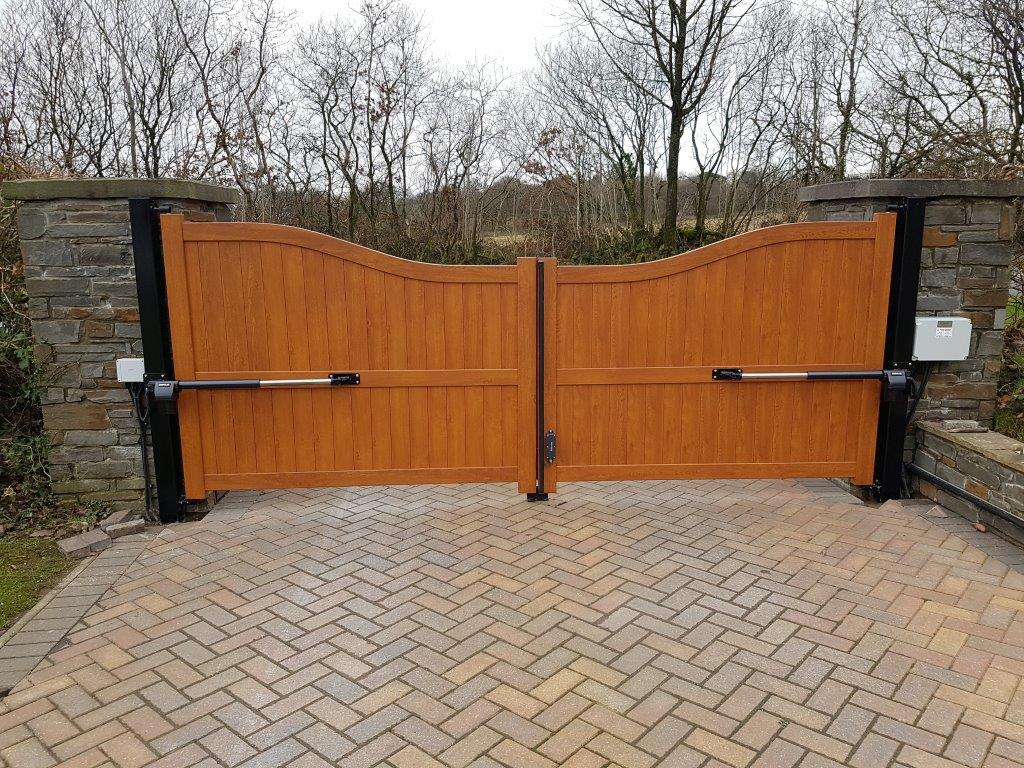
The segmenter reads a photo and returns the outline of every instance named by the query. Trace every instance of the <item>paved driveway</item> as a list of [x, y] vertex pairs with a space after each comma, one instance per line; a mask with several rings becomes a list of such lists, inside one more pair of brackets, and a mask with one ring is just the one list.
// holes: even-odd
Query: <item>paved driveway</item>
[[1014, 766], [1024, 763], [1024, 576], [995, 555], [1009, 550], [952, 518], [930, 517], [920, 508], [871, 509], [835, 502], [796, 482], [576, 483], [543, 504], [524, 504], [509, 486], [420, 487], [233, 494], [201, 522], [172, 527], [136, 550], [137, 558], [55, 651], [0, 706], [0, 757], [12, 767], [80, 766], [396, 766], [745, 766]]

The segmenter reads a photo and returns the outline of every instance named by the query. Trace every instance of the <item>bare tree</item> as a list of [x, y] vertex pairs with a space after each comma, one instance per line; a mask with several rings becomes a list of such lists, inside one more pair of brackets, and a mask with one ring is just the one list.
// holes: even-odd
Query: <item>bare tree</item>
[[21, 31], [26, 38], [22, 76], [20, 80], [21, 104], [15, 108], [20, 120], [31, 122], [35, 136], [29, 142], [33, 151], [26, 158], [40, 164], [73, 173], [91, 173], [102, 177], [118, 169], [117, 127], [113, 99], [116, 89], [116, 77], [109, 53], [97, 40], [81, 6], [73, 0], [41, 0]]
[[509, 258], [512, 252], [553, 253], [576, 261], [644, 259], [675, 250], [681, 207], [691, 202], [701, 238], [792, 217], [798, 185], [865, 174], [891, 176], [921, 173], [972, 175], [1011, 172], [1024, 163], [1024, 0], [842, 0], [826, 7], [769, 0], [562, 0], [574, 29], [539, 53], [535, 74], [508, 79], [494, 63], [448, 66], [432, 58], [422, 19], [399, 0], [364, 0], [334, 19], [299, 25], [270, 0], [0, 0], [0, 151], [10, 167], [73, 175], [177, 175], [235, 184], [242, 190], [245, 216], [317, 228], [405, 256], [456, 261]]
[[[199, 88], [205, 120], [200, 135], [207, 173], [216, 174], [224, 168], [241, 191], [247, 213], [264, 219], [272, 213], [276, 191], [267, 140], [271, 134], [264, 130], [281, 104], [278, 75], [281, 70], [281, 55], [277, 45], [287, 18], [278, 12], [272, 0], [260, 0], [240, 6], [223, 4], [216, 0], [168, 0]], [[269, 196], [266, 200], [260, 198], [261, 192]]]
[[[622, 63], [615, 66], [602, 48], [576, 35], [563, 43], [549, 46], [539, 53], [540, 67], [534, 89], [550, 110], [552, 125], [571, 132], [589, 144], [601, 158], [621, 192], [628, 228], [636, 230], [646, 226], [647, 206], [647, 161], [656, 138], [659, 105], [650, 95], [650, 74], [641, 71], [644, 61], [629, 58], [627, 50], [616, 56]], [[621, 75], [620, 68], [629, 70], [629, 76]], [[637, 87], [639, 82], [647, 82], [649, 87]], [[603, 176], [604, 168], [597, 171]]]
[[[662, 244], [666, 251], [674, 251], [677, 240], [677, 224], [679, 205], [679, 177], [681, 146], [685, 125], [715, 80], [718, 62], [741, 15], [737, 10], [744, 6], [736, 0], [669, 0], [662, 2], [647, 0], [571, 0], [574, 17], [604, 51], [622, 75], [659, 102], [667, 112], [666, 179]], [[635, 68], [623, 64], [622, 53], [643, 59], [659, 74], [656, 81], [635, 78]]]
[[721, 59], [719, 81], [696, 111], [687, 132], [696, 173], [688, 178], [693, 191], [694, 228], [700, 242], [710, 233], [709, 216], [717, 218], [717, 234], [732, 234], [749, 224], [755, 212], [781, 184], [793, 177], [792, 157], [786, 151], [786, 120], [795, 92], [787, 64], [798, 51], [798, 19], [787, 4], [773, 4], [753, 9], [743, 20], [736, 33], [735, 43]]
[[918, 130], [933, 136], [932, 151], [938, 161], [946, 163], [946, 172], [992, 173], [1007, 165], [1020, 165], [1024, 160], [1024, 7], [1019, 0], [918, 0], [909, 4], [891, 5], [894, 48], [902, 53], [888, 57], [886, 72], [906, 100], [913, 104], [922, 122]]

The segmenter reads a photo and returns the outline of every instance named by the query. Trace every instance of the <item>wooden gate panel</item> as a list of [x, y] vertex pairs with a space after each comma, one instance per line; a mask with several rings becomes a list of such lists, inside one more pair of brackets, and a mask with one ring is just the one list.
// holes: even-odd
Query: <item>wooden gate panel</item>
[[221, 489], [417, 482], [503, 481], [520, 479], [520, 377], [532, 377], [531, 360], [521, 375], [519, 273], [533, 266], [507, 267], [442, 266], [405, 261], [311, 232], [273, 225], [191, 222], [166, 214], [162, 220], [175, 371], [178, 379], [281, 379], [322, 377], [332, 372], [360, 372], [362, 382], [355, 387], [182, 391], [178, 402], [187, 492], [190, 499]]
[[882, 213], [870, 222], [783, 225], [749, 233], [669, 259], [631, 266], [558, 267], [556, 273], [558, 479], [587, 479], [844, 476], [871, 482], [880, 388], [876, 381], [802, 382], [715, 382], [710, 375], [714, 367], [740, 367], [746, 372], [880, 369], [882, 365], [895, 215]]
[[[551, 259], [520, 259], [516, 267], [441, 266], [406, 261], [312, 232], [273, 225], [186, 222], [177, 214], [161, 218], [176, 378], [185, 380], [322, 378], [333, 372], [359, 372], [362, 383], [353, 387], [182, 391], [178, 401], [187, 497], [221, 489], [424, 482], [518, 481], [521, 492], [554, 491], [556, 480], [669, 478], [847, 476], [860, 483], [871, 482], [880, 393], [878, 381], [714, 382], [713, 367], [742, 368], [746, 373], [880, 369], [882, 365], [895, 216], [881, 213], [871, 222], [784, 225], [760, 230], [669, 259], [629, 266], [561, 267]], [[537, 483], [540, 435], [550, 429], [558, 432], [557, 462], [541, 462], [543, 485]]]

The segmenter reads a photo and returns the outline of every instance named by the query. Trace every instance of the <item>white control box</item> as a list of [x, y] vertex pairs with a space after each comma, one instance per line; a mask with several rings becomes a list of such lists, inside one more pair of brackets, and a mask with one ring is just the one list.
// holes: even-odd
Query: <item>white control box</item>
[[122, 383], [140, 383], [144, 381], [145, 368], [144, 359], [140, 358], [123, 358], [116, 360], [116, 366], [117, 380]]
[[953, 361], [966, 359], [969, 353], [972, 328], [970, 319], [959, 317], [917, 317], [913, 350], [913, 359], [920, 361]]

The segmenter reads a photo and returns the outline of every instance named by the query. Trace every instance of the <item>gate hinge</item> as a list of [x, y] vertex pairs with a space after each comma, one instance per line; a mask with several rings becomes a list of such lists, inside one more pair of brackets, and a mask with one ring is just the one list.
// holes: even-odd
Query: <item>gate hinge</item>
[[556, 434], [554, 430], [548, 430], [545, 435], [544, 445], [545, 451], [545, 458], [548, 464], [553, 464], [556, 457]]

